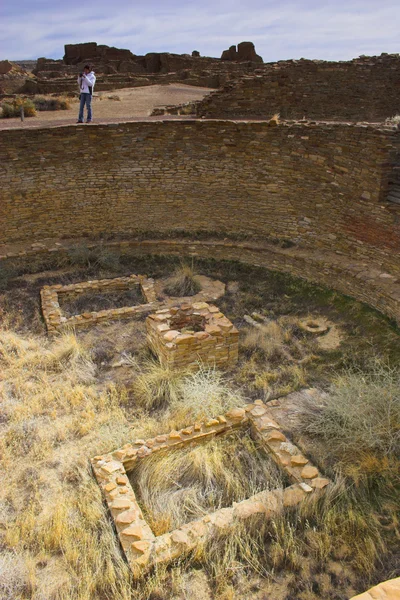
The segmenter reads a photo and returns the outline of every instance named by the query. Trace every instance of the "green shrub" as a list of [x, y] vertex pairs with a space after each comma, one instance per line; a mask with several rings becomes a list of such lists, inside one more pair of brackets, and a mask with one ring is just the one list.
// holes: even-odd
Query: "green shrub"
[[70, 107], [70, 103], [67, 98], [53, 97], [39, 96], [34, 98], [34, 105], [38, 111], [47, 111], [68, 110]]
[[12, 118], [19, 117], [21, 113], [21, 107], [23, 107], [25, 117], [32, 117], [36, 115], [35, 105], [30, 99], [16, 98], [11, 102], [4, 102], [1, 106], [2, 110], [1, 117], [4, 118]]

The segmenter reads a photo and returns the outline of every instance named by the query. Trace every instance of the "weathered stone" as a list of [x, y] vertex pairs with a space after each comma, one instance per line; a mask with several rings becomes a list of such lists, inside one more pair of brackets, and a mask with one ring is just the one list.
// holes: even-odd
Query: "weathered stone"
[[311, 482], [311, 486], [316, 489], [322, 489], [327, 486], [330, 482], [330, 480], [325, 478], [319, 477], [314, 477]]
[[307, 458], [302, 455], [293, 455], [291, 458], [291, 465], [296, 467], [300, 467], [305, 465], [309, 462]]
[[306, 465], [301, 472], [301, 477], [304, 479], [312, 479], [318, 477], [318, 469], [315, 467], [311, 465]]

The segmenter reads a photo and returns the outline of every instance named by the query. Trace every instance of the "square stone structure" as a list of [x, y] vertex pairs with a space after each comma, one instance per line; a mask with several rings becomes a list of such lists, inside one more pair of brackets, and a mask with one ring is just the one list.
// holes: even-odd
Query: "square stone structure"
[[[281, 513], [287, 507], [298, 506], [308, 497], [324, 491], [330, 483], [298, 448], [284, 436], [279, 424], [271, 416], [261, 399], [242, 408], [234, 408], [226, 414], [195, 423], [178, 431], [172, 431], [147, 440], [139, 439], [107, 454], [99, 455], [91, 459], [92, 468], [103, 494], [114, 523], [117, 534], [129, 565], [135, 577], [141, 577], [152, 567], [161, 563], [168, 563], [188, 553], [217, 535], [229, 531], [235, 522], [244, 521], [255, 515], [262, 515], [266, 520]], [[156, 452], [178, 451], [189, 444], [204, 443], [216, 436], [228, 433], [235, 429], [250, 430], [250, 435], [260, 443], [278, 465], [288, 476], [292, 484], [283, 489], [262, 491], [247, 499], [216, 511], [162, 535], [156, 537], [145, 519], [127, 475], [133, 468], [136, 462], [144, 460]]]
[[161, 309], [147, 317], [146, 322], [148, 340], [153, 350], [159, 358], [162, 365], [174, 368], [198, 368], [199, 364], [210, 365], [225, 369], [233, 367], [238, 362], [238, 330], [220, 311], [218, 307], [202, 302], [192, 303]]
[[[69, 327], [87, 327], [99, 323], [119, 319], [128, 318], [134, 315], [153, 310], [157, 299], [154, 287], [154, 280], [145, 276], [133, 274], [127, 277], [99, 280], [95, 280], [66, 285], [59, 284], [51, 286], [44, 286], [41, 290], [41, 299], [42, 311], [48, 333], [53, 334]], [[63, 313], [59, 300], [61, 295], [67, 295], [72, 298], [89, 291], [102, 291], [107, 292], [131, 289], [135, 286], [139, 286], [145, 302], [140, 305], [130, 306], [106, 310], [87, 312], [67, 318]]]

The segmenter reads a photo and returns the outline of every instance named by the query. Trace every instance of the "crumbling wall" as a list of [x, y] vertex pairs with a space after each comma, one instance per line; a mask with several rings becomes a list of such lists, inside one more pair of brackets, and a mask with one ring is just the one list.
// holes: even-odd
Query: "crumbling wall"
[[365, 57], [345, 62], [329, 62], [314, 60], [282, 61], [277, 63], [264, 65], [255, 75], [248, 75], [236, 81], [227, 83], [223, 89], [206, 98], [198, 104], [198, 115], [210, 118], [268, 118], [278, 112], [283, 119], [311, 119], [324, 120], [381, 121], [400, 113], [400, 55], [382, 55], [378, 57]]

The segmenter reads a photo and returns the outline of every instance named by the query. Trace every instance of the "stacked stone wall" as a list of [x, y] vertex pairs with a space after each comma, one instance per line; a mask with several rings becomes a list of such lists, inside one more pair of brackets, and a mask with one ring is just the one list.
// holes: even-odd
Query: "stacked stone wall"
[[18, 131], [1, 131], [0, 136], [0, 243], [39, 242], [44, 238], [119, 235], [129, 236], [139, 231], [203, 230], [268, 239], [274, 237], [304, 247], [329, 249], [370, 260], [378, 259], [389, 268], [399, 270], [400, 230], [398, 207], [387, 202], [388, 182], [394, 167], [399, 133], [391, 130], [335, 124], [327, 125], [294, 124], [269, 127], [267, 123], [252, 123], [205, 121], [171, 121], [117, 124], [82, 128], [72, 127]]
[[379, 57], [365, 57], [345, 62], [332, 62], [305, 60], [289, 61], [267, 64], [255, 75], [249, 75], [237, 81], [227, 83], [223, 89], [204, 99], [197, 107], [198, 115], [214, 118], [235, 118], [239, 117], [252, 118], [267, 118], [278, 112], [283, 119], [317, 119], [367, 121], [382, 121], [400, 113], [400, 55], [383, 55]]
[[[192, 254], [209, 258], [238, 260], [290, 273], [337, 289], [370, 304], [400, 322], [400, 206], [387, 201], [390, 185], [398, 165], [399, 132], [376, 127], [335, 124], [288, 124], [272, 127], [260, 122], [186, 121], [167, 121], [117, 124], [82, 128], [72, 127], [18, 131], [1, 131], [0, 136], [0, 257], [44, 251], [61, 249], [67, 239], [107, 237], [121, 239], [116, 244], [122, 252]], [[170, 241], [133, 240], [139, 232], [142, 239], [154, 237], [154, 231], [160, 236], [174, 236]], [[194, 241], [200, 230], [208, 232], [209, 241]], [[186, 232], [187, 240], [178, 240], [180, 230]]]

